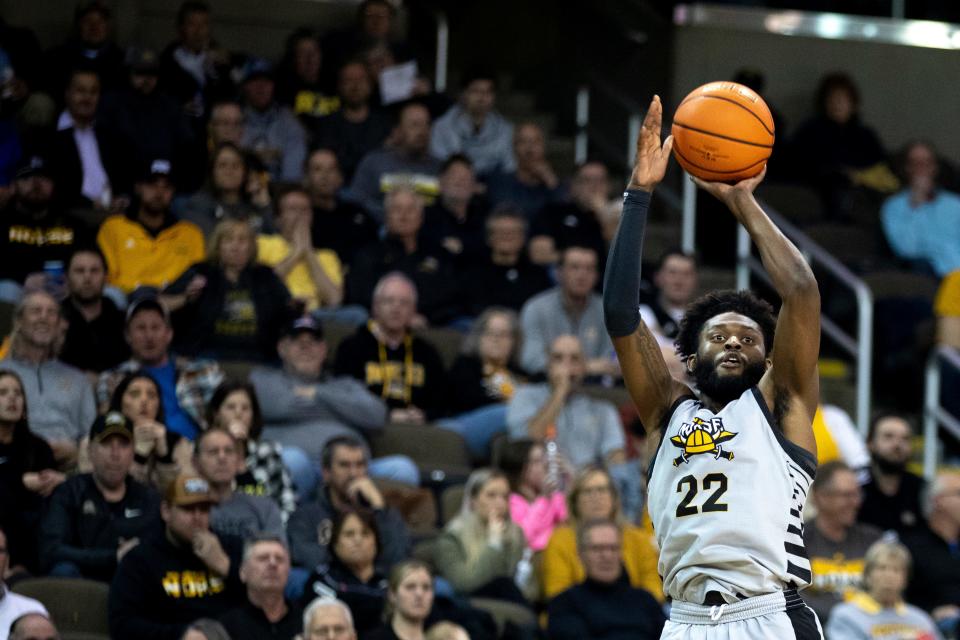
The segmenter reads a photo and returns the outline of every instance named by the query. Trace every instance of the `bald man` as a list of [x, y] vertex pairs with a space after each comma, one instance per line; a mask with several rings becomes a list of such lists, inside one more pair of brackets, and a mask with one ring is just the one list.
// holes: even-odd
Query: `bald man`
[[61, 637], [53, 623], [47, 615], [37, 612], [25, 614], [14, 621], [10, 628], [9, 640], [60, 640]]

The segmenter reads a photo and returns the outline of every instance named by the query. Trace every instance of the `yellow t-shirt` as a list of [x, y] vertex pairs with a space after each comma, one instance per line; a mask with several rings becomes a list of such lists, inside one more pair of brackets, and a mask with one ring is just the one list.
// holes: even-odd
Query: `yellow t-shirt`
[[945, 276], [938, 290], [934, 305], [935, 312], [938, 317], [956, 317], [960, 316], [960, 270], [955, 270]]
[[[284, 281], [293, 297], [306, 300], [308, 310], [313, 310], [322, 306], [326, 306], [328, 302], [320, 299], [320, 295], [311, 279], [307, 265], [300, 261], [287, 275]], [[290, 253], [290, 245], [280, 234], [258, 235], [258, 261], [268, 266], [274, 267], [285, 259]], [[325, 275], [337, 286], [342, 286], [343, 276], [341, 264], [337, 255], [334, 251], [325, 249], [315, 250], [316, 258]]]
[[823, 416], [822, 406], [818, 406], [817, 410], [815, 414], [812, 426], [817, 447], [817, 460], [819, 465], [836, 460], [842, 460], [842, 456], [837, 445]]
[[97, 236], [97, 241], [106, 259], [109, 282], [127, 293], [141, 286], [162, 288], [172, 283], [190, 266], [205, 259], [203, 233], [194, 223], [180, 220], [153, 236], [140, 224], [124, 215], [113, 215], [104, 221]]

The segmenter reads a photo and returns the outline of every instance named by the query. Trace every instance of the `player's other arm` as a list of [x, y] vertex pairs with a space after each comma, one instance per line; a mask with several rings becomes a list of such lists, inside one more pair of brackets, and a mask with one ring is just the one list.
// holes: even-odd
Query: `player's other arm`
[[786, 393], [788, 405], [781, 425], [787, 438], [815, 455], [816, 447], [811, 424], [819, 401], [818, 359], [820, 340], [820, 294], [814, 274], [796, 246], [775, 226], [756, 201], [752, 193], [765, 176], [765, 170], [757, 176], [732, 186], [697, 180], [698, 185], [720, 198], [749, 233], [759, 250], [762, 262], [782, 302], [776, 329], [775, 345], [768, 345], [772, 366], [761, 382], [760, 387], [769, 406], [773, 407], [778, 396]]
[[636, 164], [632, 173], [617, 234], [611, 246], [605, 274], [603, 299], [605, 323], [618, 356], [625, 382], [643, 423], [649, 429], [656, 428], [664, 412], [686, 388], [671, 377], [656, 340], [641, 319], [639, 312], [640, 269], [643, 235], [651, 194], [664, 175], [672, 146], [672, 138], [668, 137], [661, 145], [662, 105], [656, 95], [650, 105], [638, 138]]

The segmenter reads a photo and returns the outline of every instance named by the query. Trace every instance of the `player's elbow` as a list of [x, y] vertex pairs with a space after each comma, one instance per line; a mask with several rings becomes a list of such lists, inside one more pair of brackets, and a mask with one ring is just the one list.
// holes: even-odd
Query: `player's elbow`
[[804, 264], [804, 268], [796, 270], [782, 294], [783, 299], [801, 302], [804, 304], [815, 304], [819, 306], [820, 300], [820, 296], [818, 284], [812, 271]]
[[631, 335], [636, 329], [639, 324], [640, 320], [639, 308], [632, 308], [617, 304], [605, 292], [603, 298], [603, 309], [605, 326], [610, 336], [616, 338]]

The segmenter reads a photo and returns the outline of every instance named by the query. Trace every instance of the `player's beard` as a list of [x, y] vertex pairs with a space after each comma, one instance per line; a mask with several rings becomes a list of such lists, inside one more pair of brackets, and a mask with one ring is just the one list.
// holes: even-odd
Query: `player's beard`
[[742, 374], [738, 376], [720, 376], [717, 371], [717, 364], [700, 358], [694, 368], [693, 376], [700, 392], [713, 400], [722, 404], [728, 403], [740, 397], [743, 392], [759, 383], [766, 370], [766, 363], [762, 361], [746, 365]]

